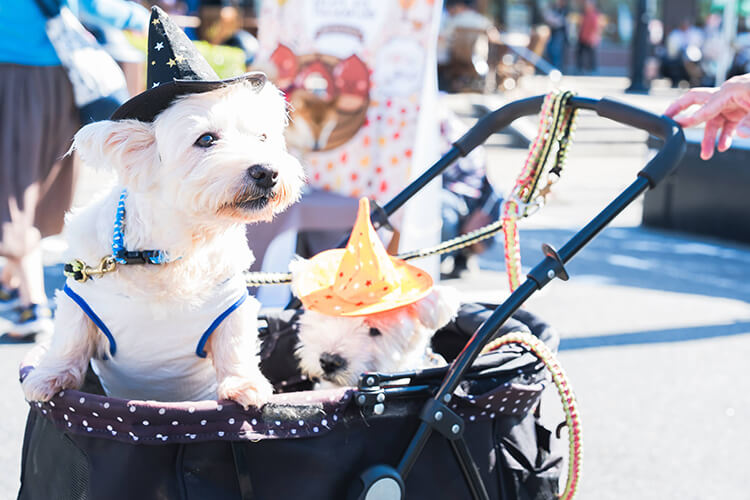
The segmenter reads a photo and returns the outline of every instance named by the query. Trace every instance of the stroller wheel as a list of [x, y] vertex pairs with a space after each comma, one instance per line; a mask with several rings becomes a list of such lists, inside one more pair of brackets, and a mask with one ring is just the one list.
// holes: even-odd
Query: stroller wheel
[[360, 481], [354, 485], [354, 488], [349, 498], [359, 500], [402, 500], [404, 497], [405, 489], [403, 481], [398, 471], [392, 467], [385, 465], [378, 465], [370, 468], [363, 472], [360, 476]]

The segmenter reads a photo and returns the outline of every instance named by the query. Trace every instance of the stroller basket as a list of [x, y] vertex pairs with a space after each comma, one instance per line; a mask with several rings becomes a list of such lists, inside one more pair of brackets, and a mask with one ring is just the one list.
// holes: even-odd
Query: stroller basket
[[[244, 410], [232, 401], [204, 401], [173, 403], [128, 400], [106, 397], [91, 371], [83, 390], [65, 390], [46, 403], [33, 403], [27, 424], [20, 498], [87, 498], [130, 499], [135, 498], [290, 499], [294, 498], [327, 499], [345, 498], [354, 478], [370, 463], [391, 462], [417, 427], [422, 406], [437, 389], [446, 367], [398, 374], [382, 374], [383, 385], [365, 390], [355, 388], [277, 393], [262, 409]], [[487, 353], [478, 359], [451, 403], [451, 409], [468, 422], [464, 437], [478, 453], [488, 484], [507, 483], [503, 488], [539, 492], [541, 480], [545, 491], [553, 496], [561, 473], [561, 457], [551, 452], [549, 439], [537, 444], [534, 412], [547, 382], [547, 373], [537, 358], [520, 348]], [[413, 498], [470, 498], [449, 448], [437, 436], [429, 446], [431, 457], [416, 468], [407, 492]], [[455, 350], [491, 312], [492, 308], [469, 304], [462, 307], [461, 320], [471, 317], [471, 324], [460, 329], [454, 322], [437, 333], [435, 346], [448, 356], [457, 354]], [[278, 322], [281, 328], [261, 332], [263, 367], [274, 356], [288, 357], [283, 346], [296, 340], [296, 328], [288, 317]], [[531, 332], [552, 346], [558, 343], [556, 331], [529, 313], [521, 312], [498, 335], [510, 330]], [[525, 454], [531, 463], [541, 461], [543, 473], [533, 473], [534, 483], [523, 479], [530, 474], [522, 465], [494, 468], [491, 463]], [[384, 394], [380, 409], [356, 401], [362, 395]], [[38, 347], [24, 360], [23, 377], [44, 351]], [[298, 375], [290, 365], [285, 373], [277, 375], [293, 381]], [[411, 380], [409, 384], [396, 383], [394, 377]], [[453, 478], [449, 482], [433, 480], [441, 476]], [[280, 388], [279, 378], [271, 381]]]
[[[294, 364], [293, 350], [296, 340], [294, 321], [270, 320], [262, 338], [262, 369], [279, 391], [264, 408], [244, 410], [233, 402], [211, 401], [176, 403], [121, 400], [104, 396], [95, 378], [80, 391], [65, 390], [45, 403], [32, 402], [24, 442], [20, 498], [85, 498], [340, 499], [399, 499], [403, 498], [498, 499], [553, 498], [557, 493], [563, 458], [554, 449], [555, 436], [539, 422], [539, 399], [550, 378], [559, 386], [559, 366], [550, 373], [528, 349], [504, 345], [501, 350], [480, 356], [480, 351], [491, 341], [510, 331], [528, 331], [554, 349], [558, 340], [548, 325], [518, 308], [533, 294], [555, 278], [568, 279], [564, 265], [618, 214], [648, 188], [654, 186], [674, 168], [684, 152], [684, 136], [676, 122], [614, 101], [572, 97], [567, 104], [647, 131], [665, 141], [661, 150], [640, 172], [632, 184], [558, 251], [544, 244], [544, 259], [528, 273], [527, 278], [499, 307], [478, 306], [467, 326], [461, 315], [433, 338], [433, 348], [451, 362], [450, 367], [395, 374], [363, 373], [359, 387], [324, 391], [305, 391], [311, 384], [293, 370], [279, 371], [279, 359]], [[372, 212], [377, 226], [458, 157], [463, 156], [518, 117], [539, 112], [543, 95], [510, 103], [483, 118], [452, 146], [451, 150], [390, 202]], [[20, 370], [22, 379], [32, 369], [41, 351], [35, 348]], [[576, 491], [566, 489], [566, 499]]]

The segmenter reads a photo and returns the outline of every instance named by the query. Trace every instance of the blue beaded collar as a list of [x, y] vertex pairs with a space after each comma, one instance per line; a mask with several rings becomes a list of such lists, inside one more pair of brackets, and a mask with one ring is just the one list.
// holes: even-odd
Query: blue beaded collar
[[125, 201], [128, 194], [126, 189], [123, 189], [119, 198], [114, 226], [112, 246], [112, 256], [117, 263], [122, 264], [163, 264], [169, 262], [166, 252], [159, 250], [150, 250], [128, 251], [124, 248], [124, 240], [123, 231], [125, 223]]

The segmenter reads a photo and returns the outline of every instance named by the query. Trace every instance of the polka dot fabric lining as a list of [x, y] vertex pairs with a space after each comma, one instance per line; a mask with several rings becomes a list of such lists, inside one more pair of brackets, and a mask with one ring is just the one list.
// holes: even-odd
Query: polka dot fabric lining
[[261, 409], [251, 408], [246, 410], [232, 401], [208, 401], [169, 403], [150, 401], [132, 401], [95, 395], [72, 390], [62, 391], [47, 403], [33, 402], [31, 407], [53, 423], [57, 427], [73, 434], [90, 435], [123, 442], [146, 444], [179, 443], [224, 440], [235, 441], [239, 440], [286, 439], [310, 437], [327, 433], [339, 423], [351, 397], [351, 389], [328, 390], [274, 395], [271, 401]]
[[[277, 394], [261, 411], [253, 408], [246, 410], [231, 401], [208, 401], [177, 403], [163, 403], [152, 401], [131, 401], [88, 394], [73, 390], [63, 391], [46, 403], [34, 402], [31, 406], [61, 429], [77, 434], [87, 434], [123, 442], [150, 444], [229, 440], [285, 439], [311, 437], [329, 432], [341, 421], [353, 393], [351, 389]], [[492, 419], [501, 416], [522, 416], [529, 412], [538, 402], [543, 385], [527, 386], [515, 384], [506, 384], [491, 392], [480, 396], [457, 397], [450, 407], [469, 422]]]
[[[262, 409], [252, 408], [246, 410], [232, 401], [209, 401], [166, 403], [151, 401], [132, 401], [90, 394], [73, 390], [62, 391], [46, 403], [36, 402], [30, 403], [32, 408], [59, 428], [74, 434], [87, 435], [124, 442], [144, 444], [181, 443], [223, 440], [227, 441], [302, 438], [326, 434], [342, 422], [354, 392], [351, 387], [327, 390], [276, 394]], [[451, 408], [469, 423], [478, 420], [488, 420], [503, 416], [520, 417], [533, 409], [538, 402], [544, 387], [543, 383], [528, 385], [509, 382], [481, 395], [455, 396]], [[24, 366], [21, 375], [23, 379], [33, 367]], [[389, 403], [386, 399], [386, 416]]]
[[541, 383], [529, 385], [507, 382], [494, 390], [478, 396], [470, 395], [454, 398], [450, 408], [461, 417], [469, 421], [493, 419], [497, 416], [523, 416], [533, 409], [538, 403], [545, 385]]

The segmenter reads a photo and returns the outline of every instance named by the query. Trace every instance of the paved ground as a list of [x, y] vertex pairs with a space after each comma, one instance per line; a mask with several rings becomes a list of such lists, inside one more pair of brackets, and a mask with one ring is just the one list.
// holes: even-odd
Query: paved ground
[[[750, 248], [689, 236], [652, 231], [639, 227], [641, 207], [639, 202], [627, 210], [569, 264], [570, 282], [555, 281], [531, 299], [527, 306], [559, 329], [563, 338], [560, 356], [579, 397], [584, 426], [585, 464], [580, 499], [749, 499], [742, 467], [750, 441], [745, 427], [750, 423], [750, 382], [742, 369], [750, 352], [750, 270]], [[547, 242], [558, 247], [631, 181], [649, 153], [642, 145], [642, 135], [601, 119], [582, 116], [566, 172], [547, 208], [524, 223], [521, 235], [524, 264], [531, 266], [540, 261], [540, 243]], [[562, 86], [579, 89], [581, 95], [596, 97], [608, 94], [661, 113], [673, 95], [666, 89], [649, 97], [616, 95], [628, 83], [617, 79], [568, 79]], [[499, 271], [504, 270], [500, 247], [485, 257], [481, 275], [458, 284], [468, 296], [501, 301], [507, 294], [504, 276]], [[493, 177], [497, 185], [509, 187], [523, 159], [525, 150], [489, 147]], [[547, 407], [556, 407], [553, 399]]]
[[[750, 442], [746, 429], [750, 421], [750, 382], [742, 368], [750, 354], [750, 248], [688, 236], [640, 229], [640, 203], [633, 205], [569, 264], [570, 282], [555, 281], [528, 302], [529, 309], [544, 317], [562, 333], [561, 358], [578, 396], [584, 421], [585, 464], [580, 499], [749, 499], [743, 465]], [[565, 175], [545, 210], [522, 223], [523, 264], [530, 266], [539, 261], [542, 241], [559, 246], [631, 181], [650, 155], [644, 145], [645, 135], [597, 118], [582, 116]], [[4, 418], [0, 422], [0, 460], [5, 472], [0, 479], [0, 498], [13, 498], [18, 485], [20, 447], [26, 408], [16, 381], [17, 365], [29, 346], [0, 346], [0, 406]], [[500, 248], [484, 255], [481, 274], [449, 282], [462, 290], [466, 298], [501, 302], [507, 295]], [[578, 89], [582, 96], [612, 95], [660, 112], [674, 95], [668, 90], [657, 90], [650, 96], [622, 96], [627, 81], [614, 78], [566, 78], [562, 86]], [[506, 147], [508, 137], [494, 136], [487, 146], [493, 183], [501, 188], [510, 186], [523, 161], [525, 149]], [[472, 104], [496, 105], [498, 100], [464, 95], [451, 100], [450, 105], [465, 114], [473, 110]], [[534, 79], [515, 95], [545, 92], [546, 82]], [[557, 406], [553, 398], [544, 405], [553, 420]], [[79, 199], [84, 199], [98, 180], [85, 185]], [[50, 240], [48, 255], [52, 262], [58, 247]], [[59, 277], [59, 266], [49, 264], [48, 273]], [[49, 285], [60, 284], [57, 277]]]

